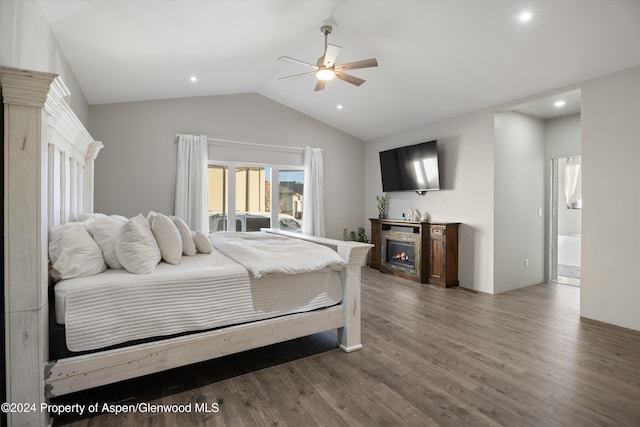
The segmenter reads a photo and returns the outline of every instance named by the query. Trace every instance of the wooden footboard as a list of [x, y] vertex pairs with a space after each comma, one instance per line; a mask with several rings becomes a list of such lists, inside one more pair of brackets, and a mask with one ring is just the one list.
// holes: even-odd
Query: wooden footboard
[[45, 371], [46, 398], [57, 396], [212, 359], [333, 329], [338, 329], [338, 345], [342, 350], [349, 352], [363, 348], [360, 339], [360, 270], [371, 245], [318, 238], [273, 230], [266, 231], [308, 240], [331, 247], [347, 260], [347, 266], [341, 273], [343, 284], [343, 300], [340, 305], [304, 313], [300, 313], [173, 338], [48, 362]]
[[342, 307], [336, 306], [329, 308], [270, 319], [169, 339], [48, 362], [45, 371], [46, 397], [54, 397], [74, 392], [212, 359], [341, 327], [344, 325]]

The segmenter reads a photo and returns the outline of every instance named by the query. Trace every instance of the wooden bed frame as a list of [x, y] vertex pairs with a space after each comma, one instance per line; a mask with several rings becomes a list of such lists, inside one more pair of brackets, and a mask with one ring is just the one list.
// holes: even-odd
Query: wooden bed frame
[[40, 411], [48, 398], [227, 355], [332, 329], [338, 329], [338, 347], [347, 352], [360, 349], [360, 269], [371, 245], [298, 235], [270, 229], [265, 231], [306, 239], [331, 247], [347, 260], [348, 265], [342, 273], [344, 296], [341, 305], [305, 313], [301, 313], [137, 345], [51, 361], [48, 360], [48, 227], [69, 221], [79, 214], [93, 212], [93, 164], [103, 144], [93, 140], [63, 98], [70, 94], [61, 79], [54, 74], [0, 67], [0, 78], [4, 107], [4, 270], [7, 402], [34, 405], [35, 411], [7, 413], [8, 425], [45, 425], [49, 423], [47, 411]]

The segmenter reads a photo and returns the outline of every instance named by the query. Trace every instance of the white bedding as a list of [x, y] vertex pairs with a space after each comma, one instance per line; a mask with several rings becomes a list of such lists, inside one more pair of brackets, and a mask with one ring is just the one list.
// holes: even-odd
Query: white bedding
[[72, 351], [93, 350], [133, 340], [206, 329], [264, 319], [281, 315], [307, 311], [334, 305], [341, 301], [343, 293], [340, 277], [336, 271], [324, 270], [301, 275], [273, 274], [257, 279], [251, 276], [244, 267], [215, 250], [210, 254], [199, 254], [194, 257], [183, 257], [180, 265], [159, 264], [154, 272], [144, 275], [131, 274], [123, 270], [110, 270], [95, 276], [63, 280], [55, 284], [56, 322], [65, 324], [67, 348]]
[[219, 232], [210, 234], [209, 239], [214, 247], [224, 254], [241, 264], [257, 278], [273, 273], [296, 274], [311, 272], [326, 268], [334, 270], [342, 270], [346, 265], [344, 259], [334, 251], [325, 246], [305, 241], [272, 234], [256, 232]]

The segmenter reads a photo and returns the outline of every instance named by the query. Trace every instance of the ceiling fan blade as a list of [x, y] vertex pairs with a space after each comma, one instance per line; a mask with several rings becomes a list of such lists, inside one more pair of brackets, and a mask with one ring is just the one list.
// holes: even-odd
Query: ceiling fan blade
[[324, 66], [329, 68], [335, 65], [336, 60], [341, 50], [341, 47], [336, 45], [328, 44], [327, 47], [324, 57], [323, 64]]
[[300, 77], [309, 75], [313, 75], [317, 72], [314, 71], [310, 71], [312, 72], [309, 72], [293, 75], [282, 77], [279, 78], [279, 80], [288, 80]]
[[363, 79], [343, 73], [340, 72], [336, 72], [336, 78], [345, 81], [354, 85], [359, 86], [365, 82]]
[[317, 80], [316, 87], [315, 85], [314, 91], [319, 91], [324, 90], [326, 83], [326, 81], [324, 80]]
[[300, 65], [312, 68], [316, 71], [319, 67], [315, 65], [302, 61], [292, 58], [285, 56], [284, 56], [277, 58], [280, 60], [294, 64]]
[[344, 64], [334, 66], [336, 70], [347, 70], [372, 67], [377, 67], [378, 65], [376, 58], [369, 58], [371, 59], [362, 60]]

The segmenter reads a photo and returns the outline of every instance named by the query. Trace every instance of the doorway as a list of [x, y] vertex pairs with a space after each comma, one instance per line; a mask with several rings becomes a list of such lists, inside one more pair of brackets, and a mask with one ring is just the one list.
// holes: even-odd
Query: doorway
[[581, 155], [555, 158], [551, 160], [551, 198], [550, 202], [551, 208], [550, 241], [550, 278], [552, 282], [576, 286], [580, 286], [581, 270], [581, 230], [582, 186], [581, 180], [582, 172]]

